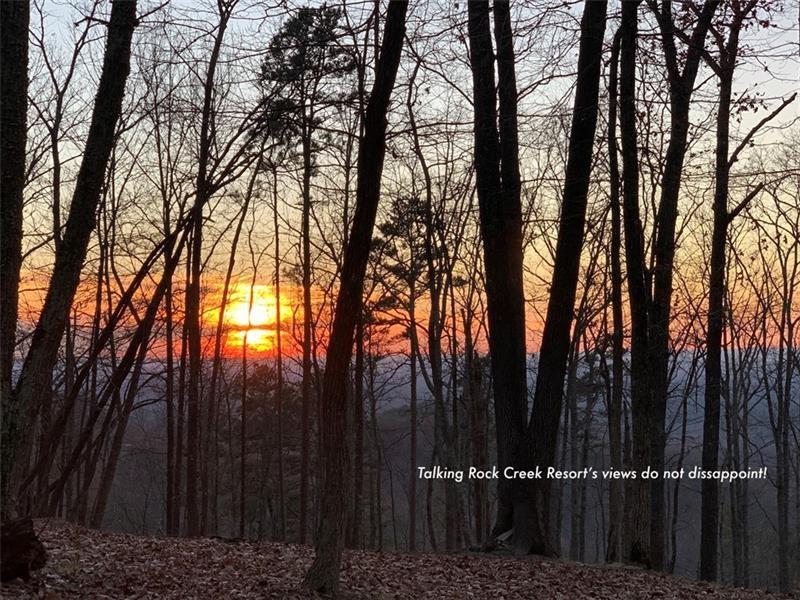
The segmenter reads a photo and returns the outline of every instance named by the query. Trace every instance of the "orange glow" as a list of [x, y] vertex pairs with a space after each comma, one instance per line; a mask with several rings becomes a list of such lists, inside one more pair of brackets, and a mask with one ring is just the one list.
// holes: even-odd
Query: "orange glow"
[[[277, 343], [277, 328], [286, 329], [292, 318], [292, 308], [284, 294], [281, 295], [280, 310], [278, 308], [273, 286], [257, 284], [252, 287], [248, 284], [238, 283], [233, 285], [229, 292], [228, 301], [224, 315], [224, 325], [228, 333], [225, 344], [226, 354], [240, 353], [245, 342], [249, 351], [259, 354], [269, 354], [275, 351]], [[219, 318], [219, 308], [211, 311], [206, 317], [207, 322], [216, 324]]]
[[277, 299], [266, 286], [258, 285], [253, 287], [252, 302], [250, 307], [251, 300], [249, 290], [244, 293], [239, 293], [238, 289], [232, 294], [231, 303], [226, 310], [225, 319], [227, 323], [237, 327], [252, 328], [265, 324], [275, 324]]

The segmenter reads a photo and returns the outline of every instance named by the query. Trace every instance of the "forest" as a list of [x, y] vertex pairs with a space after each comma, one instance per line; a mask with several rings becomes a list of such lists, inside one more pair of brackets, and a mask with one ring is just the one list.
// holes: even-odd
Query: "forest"
[[[800, 7], [794, 0], [327, 0], [2, 0], [0, 120], [0, 392], [2, 396], [0, 500], [4, 597], [88, 597], [138, 562], [173, 555], [174, 588], [146, 587], [150, 597], [501, 597], [636, 597], [653, 597], [665, 585], [672, 597], [757, 597], [800, 590], [800, 41]], [[274, 571], [253, 588], [212, 587], [206, 553], [243, 571], [268, 563]], [[484, 569], [505, 588], [466, 587]], [[101, 597], [132, 597], [120, 587]], [[390, 590], [394, 580], [417, 588]]]

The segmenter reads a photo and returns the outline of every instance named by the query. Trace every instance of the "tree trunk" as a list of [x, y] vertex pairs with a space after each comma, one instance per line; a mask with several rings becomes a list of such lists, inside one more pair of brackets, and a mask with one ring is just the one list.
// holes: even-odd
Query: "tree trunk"
[[379, 552], [383, 552], [383, 537], [384, 533], [383, 522], [383, 498], [382, 494], [383, 458], [383, 448], [378, 426], [377, 411], [377, 398], [375, 388], [375, 358], [369, 353], [367, 359], [368, 363], [369, 385], [368, 389], [370, 402], [370, 423], [372, 431], [373, 461], [372, 465], [374, 476], [374, 514], [373, 531], [375, 535], [375, 539], [371, 547]]
[[[620, 32], [620, 88], [619, 111], [622, 163], [623, 203], [623, 218], [625, 234], [625, 249], [631, 321], [631, 418], [630, 467], [639, 473], [648, 467], [649, 456], [647, 442], [647, 432], [649, 399], [647, 377], [648, 317], [649, 294], [646, 278], [642, 226], [639, 213], [639, 166], [637, 144], [636, 105], [636, 53], [638, 29], [638, 2], [627, 2], [622, 4]], [[649, 486], [638, 474], [636, 479], [625, 480], [625, 516], [623, 558], [628, 562], [649, 564]]]
[[405, 29], [406, 2], [395, 1], [389, 4], [384, 35], [373, 88], [365, 114], [364, 134], [360, 142], [357, 177], [357, 201], [351, 234], [345, 252], [323, 383], [322, 412], [320, 422], [324, 451], [324, 466], [320, 524], [316, 542], [316, 557], [304, 581], [305, 586], [320, 593], [337, 594], [339, 571], [344, 542], [349, 464], [346, 439], [346, 403], [347, 373], [352, 353], [354, 330], [361, 309], [364, 280], [380, 193], [380, 185], [385, 151], [386, 115], [399, 64]]
[[254, 263], [253, 270], [253, 278], [250, 285], [248, 305], [247, 309], [248, 321], [243, 337], [241, 362], [242, 374], [240, 410], [240, 483], [240, 506], [239, 537], [244, 540], [246, 527], [246, 494], [247, 490], [246, 479], [247, 430], [248, 410], [248, 360], [247, 349], [249, 328], [251, 327], [250, 318], [253, 309], [254, 299], [254, 291], [258, 274], [258, 269]]
[[2, 432], [3, 462], [9, 468], [3, 472], [4, 485], [13, 484], [27, 467], [27, 461], [20, 459], [14, 467], [16, 476], [7, 477], [16, 456], [27, 457], [33, 429], [29, 416], [41, 400], [50, 396], [49, 384], [86, 255], [90, 236], [95, 226], [98, 203], [114, 141], [128, 74], [130, 69], [131, 40], [136, 23], [136, 1], [113, 3], [110, 16], [105, 54], [88, 136], [76, 182], [62, 243], [56, 255], [55, 264], [45, 300], [16, 389], [4, 411], [4, 423]]
[[[183, 495], [183, 489], [182, 480], [185, 448], [184, 437], [184, 427], [186, 407], [186, 392], [188, 357], [188, 333], [184, 317], [184, 325], [182, 329], [179, 365], [176, 432], [175, 437], [175, 456], [174, 499], [174, 511], [173, 520], [177, 535], [181, 533], [181, 510]], [[191, 249], [187, 247], [187, 253], [185, 269], [185, 289], [188, 289], [190, 280]]]
[[201, 456], [200, 423], [202, 415], [201, 398], [202, 350], [201, 346], [202, 320], [200, 313], [203, 217], [203, 209], [212, 192], [208, 173], [214, 133], [212, 120], [215, 74], [220, 55], [223, 37], [230, 17], [230, 8], [220, 4], [219, 22], [204, 83], [204, 98], [201, 116], [198, 167], [195, 190], [195, 201], [192, 210], [194, 214], [194, 228], [190, 255], [191, 259], [190, 279], [186, 292], [186, 304], [185, 325], [188, 335], [188, 354], [189, 362], [187, 391], [186, 488], [186, 532], [189, 537], [201, 534], [201, 511], [198, 505], [198, 478], [203, 479], [205, 469], [199, 469]]
[[[649, 443], [650, 447], [649, 466], [660, 474], [664, 469], [666, 403], [668, 391], [669, 333], [673, 285], [673, 264], [676, 247], [676, 227], [681, 178], [687, 146], [690, 102], [706, 35], [719, 2], [715, 0], [707, 0], [699, 15], [688, 46], [683, 71], [678, 70], [673, 28], [672, 3], [664, 1], [659, 19], [668, 74], [670, 93], [670, 134], [661, 181], [661, 194], [656, 222], [656, 236], [654, 248], [653, 295], [649, 314], [648, 365], [651, 396], [649, 410]], [[649, 561], [654, 569], [662, 569], [664, 564], [665, 497], [663, 477], [651, 479]]]
[[273, 221], [275, 241], [275, 261], [274, 265], [276, 316], [275, 328], [276, 332], [276, 386], [275, 397], [277, 417], [277, 433], [278, 483], [280, 530], [280, 541], [286, 541], [286, 508], [283, 449], [283, 359], [282, 336], [281, 303], [280, 272], [281, 260], [278, 203], [278, 192], [277, 169], [273, 169], [272, 173], [273, 177]]
[[[577, 81], [558, 237], [550, 295], [544, 328], [531, 418], [528, 435], [533, 440], [533, 463], [544, 468], [554, 465], [563, 392], [563, 385], [570, 343], [570, 335], [583, 241], [588, 189], [592, 163], [592, 151], [597, 120], [600, 72], [607, 1], [587, 0], [582, 18]], [[534, 480], [532, 487], [533, 497], [527, 522], [519, 521], [520, 538], [515, 517], [515, 545], [525, 542], [527, 552], [550, 555], [555, 553], [550, 532], [550, 483], [548, 479]]]
[[[469, 408], [470, 428], [469, 439], [472, 465], [479, 469], [486, 469], [488, 460], [486, 432], [487, 414], [486, 403], [481, 384], [482, 376], [478, 355], [475, 349], [472, 333], [472, 310], [470, 306], [463, 314], [465, 342], [465, 377], [467, 381], [465, 397]], [[486, 480], [476, 478], [473, 483], [473, 493], [475, 532], [476, 544], [483, 547], [487, 542], [489, 533], [488, 496], [488, 484]]]
[[362, 312], [357, 320], [356, 341], [354, 409], [353, 414], [355, 430], [354, 501], [352, 536], [352, 542], [354, 547], [358, 548], [362, 547], [361, 533], [363, 508], [364, 468], [364, 392], [363, 388], [364, 370], [364, 346], [363, 337], [364, 333], [363, 322], [364, 317]]
[[26, 160], [28, 69], [28, 31], [30, 4], [28, 0], [0, 3], [1, 28], [0, 39], [3, 59], [0, 65], [0, 151], [2, 198], [0, 205], [0, 326], [0, 394], [2, 406], [2, 455], [0, 473], [0, 518], [5, 519], [11, 511], [8, 483], [13, 464], [12, 445], [24, 425], [13, 422], [25, 416], [15, 412], [15, 401], [12, 397], [12, 383], [20, 274], [22, 259], [22, 215]]
[[301, 242], [302, 254], [303, 322], [302, 367], [301, 391], [302, 390], [301, 456], [299, 524], [299, 541], [302, 545], [306, 540], [308, 525], [307, 511], [309, 500], [308, 496], [311, 435], [311, 357], [312, 329], [311, 274], [310, 233], [311, 203], [310, 197], [311, 161], [311, 144], [310, 133], [304, 133], [302, 143], [303, 166]]
[[[721, 359], [724, 318], [723, 307], [725, 284], [727, 230], [729, 221], [727, 208], [729, 169], [729, 129], [733, 67], [726, 58], [721, 61], [722, 74], [719, 91], [720, 95], [717, 115], [715, 185], [709, 280], [708, 318], [706, 344], [702, 468], [708, 471], [714, 471], [718, 468], [721, 390]], [[700, 579], [715, 581], [718, 577], [717, 552], [719, 517], [719, 485], [715, 479], [703, 479], [701, 487]]]
[[125, 434], [128, 422], [139, 388], [139, 381], [144, 363], [147, 357], [148, 343], [159, 302], [171, 279], [171, 275], [165, 275], [164, 281], [160, 287], [162, 291], [156, 294], [156, 298], [151, 304], [151, 308], [140, 326], [145, 328], [145, 333], [139, 347], [138, 354], [131, 378], [127, 383], [124, 402], [119, 408], [116, 427], [107, 460], [101, 477], [100, 483], [90, 521], [90, 527], [97, 529], [101, 528], [122, 449]]
[[[165, 352], [166, 368], [165, 377], [166, 381], [165, 388], [167, 447], [166, 483], [165, 504], [165, 515], [166, 533], [170, 536], [177, 536], [177, 524], [173, 519], [175, 511], [174, 483], [176, 466], [175, 461], [175, 409], [174, 376], [174, 327], [173, 304], [173, 291], [172, 278], [170, 278], [165, 295]], [[169, 256], [165, 254], [165, 259], [169, 261]]]
[[[502, 189], [500, 166], [501, 151], [498, 136], [493, 54], [488, 3], [468, 2], [469, 51], [473, 83], [475, 168], [485, 269], [490, 356], [494, 394], [498, 466], [501, 470], [514, 464], [513, 454], [522, 439], [527, 411], [527, 384], [525, 334], [525, 312], [522, 270], [522, 220], [517, 181], [512, 178], [518, 166], [506, 164], [504, 172], [510, 179]], [[505, 148], [501, 157], [511, 162], [517, 151], [513, 148], [515, 136], [509, 132], [516, 120], [514, 109], [513, 53], [507, 2], [496, 4], [500, 38], [503, 42], [502, 68], [504, 97], [502, 121], [504, 133], [513, 137], [502, 140]], [[497, 536], [512, 528], [514, 505], [512, 499], [513, 492], [510, 480], [501, 477], [498, 483], [498, 503], [493, 535]]]
[[[610, 255], [611, 269], [611, 293], [613, 332], [612, 345], [612, 380], [608, 416], [610, 467], [615, 470], [622, 470], [622, 443], [621, 420], [624, 384], [624, 364], [623, 359], [624, 329], [622, 301], [620, 186], [620, 175], [617, 155], [618, 151], [616, 136], [618, 69], [621, 35], [619, 30], [613, 40], [609, 77], [609, 92], [608, 144], [610, 183], [611, 243]], [[622, 529], [624, 498], [622, 480], [611, 479], [609, 491], [609, 524], [606, 555], [606, 562], [617, 562], [621, 556]]]
[[[417, 470], [417, 422], [418, 418], [417, 409], [417, 358], [413, 348], [409, 351], [410, 369], [410, 449], [409, 480], [409, 536], [408, 549], [411, 553], [416, 551], [417, 488], [418, 475]], [[410, 299], [411, 307], [409, 311], [410, 327], [415, 327], [414, 292], [413, 282], [410, 291]], [[409, 340], [415, 334], [409, 332]]]
[[0, 546], [2, 550], [0, 581], [5, 582], [10, 581], [16, 578], [21, 578], [26, 581], [30, 578], [30, 571], [42, 568], [46, 564], [47, 554], [44, 546], [37, 536], [31, 518], [22, 518], [5, 522], [2, 527]]

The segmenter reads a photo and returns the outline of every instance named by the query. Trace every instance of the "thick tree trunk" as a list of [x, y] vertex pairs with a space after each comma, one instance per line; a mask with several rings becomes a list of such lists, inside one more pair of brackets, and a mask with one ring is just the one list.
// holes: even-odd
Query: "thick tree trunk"
[[5, 582], [17, 578], [21, 578], [26, 581], [30, 578], [30, 572], [41, 568], [46, 564], [47, 556], [45, 548], [37, 536], [31, 518], [20, 518], [3, 523], [0, 538], [1, 560], [0, 581]]
[[22, 258], [22, 214], [26, 161], [28, 66], [28, 31], [30, 4], [28, 0], [0, 3], [0, 45], [3, 59], [0, 65], [0, 151], [2, 198], [0, 205], [0, 323], [0, 389], [2, 424], [2, 455], [0, 473], [0, 516], [4, 519], [9, 511], [8, 482], [13, 463], [8, 444], [13, 442], [21, 428], [13, 421], [20, 418], [14, 411], [15, 402], [12, 398], [12, 382], [20, 273]]
[[347, 426], [347, 374], [352, 353], [354, 330], [362, 305], [363, 285], [378, 205], [385, 148], [385, 139], [389, 102], [398, 68], [405, 31], [406, 2], [394, 1], [389, 4], [383, 40], [372, 93], [366, 110], [364, 132], [359, 149], [357, 183], [357, 201], [351, 234], [345, 253], [323, 384], [322, 411], [320, 421], [324, 451], [324, 466], [320, 524], [316, 542], [316, 557], [303, 583], [316, 592], [336, 594], [344, 539], [349, 471], [346, 436]]
[[[533, 443], [533, 459], [535, 464], [544, 468], [554, 465], [563, 392], [563, 385], [570, 343], [570, 335], [583, 241], [588, 189], [592, 163], [592, 152], [597, 119], [601, 58], [606, 19], [607, 1], [587, 0], [582, 20], [578, 65], [578, 76], [569, 145], [559, 229], [549, 303], [544, 328], [529, 433]], [[534, 480], [532, 505], [527, 524], [520, 523], [520, 530], [526, 532], [527, 551], [539, 554], [555, 554], [550, 532], [550, 483], [548, 479]], [[515, 541], [518, 536], [518, 525], [515, 517]]]
[[[135, 1], [112, 3], [103, 66], [86, 144], [77, 178], [62, 242], [56, 256], [53, 272], [39, 320], [31, 340], [30, 350], [23, 366], [16, 389], [4, 411], [4, 422], [2, 432], [3, 464], [13, 465], [17, 454], [26, 456], [33, 428], [27, 418], [42, 399], [50, 396], [49, 384], [86, 255], [90, 236], [95, 226], [97, 209], [106, 170], [113, 146], [130, 64], [132, 34], [137, 22]], [[19, 460], [14, 468], [16, 475], [8, 481], [8, 472], [4, 470], [4, 485], [12, 484], [27, 467], [26, 461]]]
[[[501, 151], [498, 136], [493, 54], [488, 3], [468, 2], [468, 26], [474, 102], [474, 135], [476, 183], [484, 252], [490, 356], [493, 381], [498, 465], [501, 470], [514, 464], [514, 453], [522, 438], [527, 414], [527, 398], [525, 328], [525, 312], [522, 270], [522, 220], [518, 189], [518, 181], [514, 182], [513, 175], [519, 167], [507, 164], [503, 172], [510, 178], [504, 191], [501, 185], [500, 159]], [[499, 35], [503, 40], [502, 72], [503, 76], [503, 130], [508, 136], [516, 118], [514, 107], [516, 94], [513, 78], [513, 56], [507, 12], [508, 3], [499, 2], [496, 9], [501, 22]], [[498, 503], [493, 535], [498, 535], [512, 528], [514, 508], [512, 482], [502, 477], [498, 483]], [[514, 144], [514, 137], [503, 140], [504, 149], [502, 156], [508, 163], [518, 152], [509, 146]]]

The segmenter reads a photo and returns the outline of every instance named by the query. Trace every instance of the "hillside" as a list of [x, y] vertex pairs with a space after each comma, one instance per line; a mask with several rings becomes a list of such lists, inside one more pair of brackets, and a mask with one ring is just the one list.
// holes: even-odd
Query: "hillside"
[[[284, 544], [239, 542], [210, 539], [157, 538], [99, 532], [54, 521], [39, 521], [35, 524], [49, 552], [49, 563], [27, 583], [17, 581], [0, 587], [2, 598], [41, 598], [52, 600], [67, 598], [309, 598], [300, 588], [301, 578], [311, 559], [311, 547]], [[342, 586], [347, 598], [437, 599], [444, 598], [565, 599], [588, 598], [680, 598], [727, 599], [790, 598], [765, 592], [721, 587], [624, 567], [600, 567], [534, 558], [524, 560], [483, 555], [418, 555], [349, 551], [344, 556]]]

